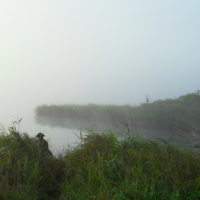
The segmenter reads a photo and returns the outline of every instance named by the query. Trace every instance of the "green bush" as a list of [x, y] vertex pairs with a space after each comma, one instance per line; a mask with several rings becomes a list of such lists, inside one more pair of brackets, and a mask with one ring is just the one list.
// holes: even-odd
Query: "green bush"
[[74, 105], [70, 104], [60, 105], [40, 105], [35, 108], [35, 118], [37, 123], [53, 126], [67, 127], [68, 128], [79, 129], [85, 127], [91, 126], [94, 124], [101, 127], [110, 128], [110, 125], [113, 124], [122, 125], [127, 124], [131, 127], [138, 128], [152, 128], [171, 129], [171, 121], [176, 120], [189, 124], [194, 127], [200, 129], [199, 120], [200, 122], [200, 97], [199, 92], [180, 96], [179, 98], [175, 99], [158, 100], [151, 103], [144, 103], [139, 106], [134, 106], [126, 105], [122, 106], [116, 105], [97, 105], [93, 104], [83, 105]]
[[156, 141], [146, 140], [138, 136], [132, 137], [128, 137], [123, 140], [119, 140], [112, 131], [107, 131], [100, 133], [96, 133], [92, 130], [88, 129], [88, 134], [84, 136], [80, 135], [81, 143], [77, 146], [66, 149], [64, 154], [57, 157], [48, 156], [40, 153], [38, 147], [37, 142], [26, 134], [19, 133], [15, 126], [19, 121], [13, 124], [8, 130], [2, 129], [0, 137], [0, 199], [5, 200], [66, 200], [130, 200], [134, 199], [145, 200], [159, 200], [163, 199], [178, 200], [191, 200], [200, 198], [200, 154], [189, 149], [180, 149], [166, 141], [162, 143]]

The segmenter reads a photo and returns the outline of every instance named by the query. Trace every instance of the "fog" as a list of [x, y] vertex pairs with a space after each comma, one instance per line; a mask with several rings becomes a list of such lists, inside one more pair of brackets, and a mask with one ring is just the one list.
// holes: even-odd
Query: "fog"
[[[199, 89], [200, 81], [199, 77], [200, 71], [200, 22], [199, 1], [185, 1], [181, 0], [173, 1], [143, 0], [139, 1], [133, 0], [122, 1], [116, 0], [105, 1], [79, 0], [74, 1], [66, 0], [55, 1], [51, 0], [46, 1], [32, 0], [4, 1], [0, 1], [0, 92], [1, 96], [0, 103], [0, 123], [7, 127], [14, 119], [23, 117], [20, 128], [32, 135], [39, 131], [52, 132], [48, 137], [54, 141], [62, 136], [58, 132], [63, 130], [53, 130], [49, 127], [42, 127], [33, 123], [34, 109], [37, 105], [46, 104], [84, 104], [93, 103], [97, 104], [138, 105], [144, 101], [147, 94], [151, 102], [158, 99], [175, 98], [188, 93], [194, 92]], [[68, 135], [67, 142], [71, 140], [74, 136]], [[53, 136], [54, 131], [57, 135]]]

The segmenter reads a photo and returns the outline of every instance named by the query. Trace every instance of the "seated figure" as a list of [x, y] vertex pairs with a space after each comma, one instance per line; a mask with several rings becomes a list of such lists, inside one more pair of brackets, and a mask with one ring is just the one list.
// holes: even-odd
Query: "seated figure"
[[36, 136], [39, 148], [40, 151], [42, 155], [51, 155], [52, 156], [51, 150], [50, 152], [48, 145], [48, 142], [46, 140], [45, 141], [43, 137], [46, 136], [42, 133], [38, 133]]

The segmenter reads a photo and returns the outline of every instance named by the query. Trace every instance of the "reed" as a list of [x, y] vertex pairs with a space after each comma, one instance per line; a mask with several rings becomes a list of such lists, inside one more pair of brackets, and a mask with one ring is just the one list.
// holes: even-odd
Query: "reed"
[[134, 199], [145, 200], [182, 200], [191, 200], [200, 198], [200, 154], [197, 152], [193, 152], [191, 148], [180, 149], [166, 141], [161, 143], [161, 142], [150, 140], [146, 140], [138, 135], [130, 137], [127, 131], [127, 137], [120, 141], [111, 130], [97, 133], [93, 130], [89, 129], [84, 137], [80, 134], [81, 141], [79, 145], [75, 147], [68, 147], [63, 154], [58, 157], [51, 157], [40, 154], [35, 140], [25, 133], [19, 133], [15, 125], [20, 121], [16, 121], [8, 130], [1, 128], [0, 143], [0, 199], [5, 200], [11, 199], [40, 200], [49, 200], [53, 199], [62, 200], [130, 200]]

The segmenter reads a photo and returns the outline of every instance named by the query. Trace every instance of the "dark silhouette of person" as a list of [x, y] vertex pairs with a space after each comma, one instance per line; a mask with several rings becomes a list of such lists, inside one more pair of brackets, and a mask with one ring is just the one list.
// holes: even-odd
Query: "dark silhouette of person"
[[42, 137], [46, 136], [42, 133], [38, 133], [36, 136], [39, 148], [40, 151], [42, 155], [51, 155], [52, 157], [52, 153], [49, 149], [48, 142]]

